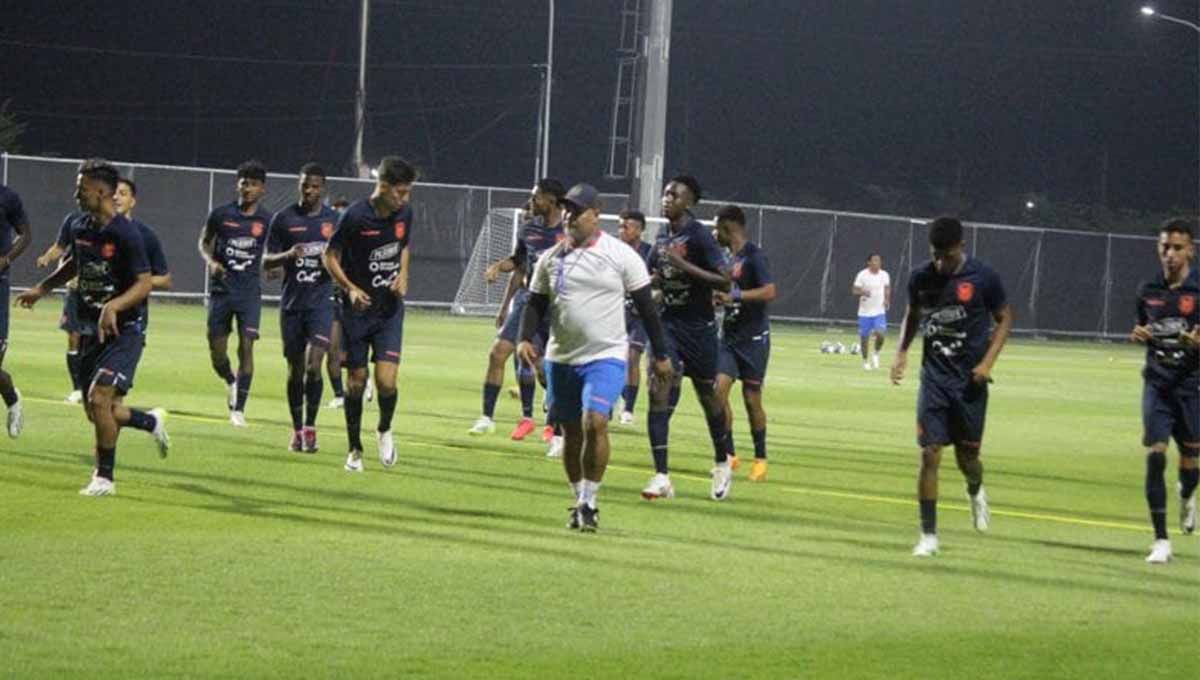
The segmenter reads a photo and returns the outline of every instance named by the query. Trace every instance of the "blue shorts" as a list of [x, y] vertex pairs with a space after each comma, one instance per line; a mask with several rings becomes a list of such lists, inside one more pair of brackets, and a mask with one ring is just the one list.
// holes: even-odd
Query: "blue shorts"
[[227, 293], [211, 294], [208, 304], [208, 314], [207, 325], [209, 338], [228, 336], [232, 331], [234, 318], [237, 318], [239, 335], [255, 339], [259, 338], [259, 328], [261, 312], [261, 296], [257, 293], [250, 295], [232, 295]]
[[918, 445], [922, 447], [955, 444], [980, 446], [984, 431], [988, 398], [987, 386], [970, 382], [964, 387], [953, 387], [945, 386], [923, 378], [919, 390], [917, 416]]
[[80, 339], [80, 373], [81, 383], [88, 385], [114, 386], [118, 394], [123, 395], [129, 392], [133, 386], [134, 377], [145, 343], [145, 336], [127, 329], [120, 334], [101, 344], [96, 335], [83, 335]]
[[546, 390], [549, 422], [558, 423], [577, 421], [581, 418], [584, 409], [609, 417], [625, 385], [626, 365], [622, 359], [601, 359], [584, 364], [574, 365], [545, 361], [545, 369], [547, 384]]
[[369, 349], [371, 362], [381, 362], [400, 363], [405, 309], [403, 302], [397, 302], [395, 311], [392, 315], [364, 314], [343, 309], [342, 334], [342, 347], [346, 357], [343, 363], [344, 367], [350, 369], [367, 367]]
[[643, 353], [648, 342], [648, 338], [644, 323], [640, 316], [626, 314], [626, 324], [628, 343], [629, 347]]
[[862, 337], [867, 336], [875, 332], [886, 334], [887, 326], [886, 313], [874, 316], [858, 316], [859, 336]]
[[333, 317], [333, 310], [331, 304], [316, 308], [301, 310], [280, 310], [281, 333], [284, 357], [302, 356], [309, 344], [324, 349], [329, 349]]
[[79, 297], [77, 292], [73, 289], [68, 289], [63, 300], [63, 308], [59, 325], [60, 330], [70, 333], [79, 333], [83, 329], [83, 325], [80, 320], [78, 315]]
[[769, 333], [764, 333], [746, 340], [731, 343], [721, 342], [719, 361], [719, 373], [730, 377], [735, 380], [739, 379], [746, 383], [761, 384], [765, 377], [770, 351], [770, 340]]
[[717, 377], [719, 361], [719, 341], [714, 321], [698, 325], [664, 320], [664, 335], [667, 346], [664, 353], [668, 355], [676, 372], [694, 379], [712, 381]]
[[510, 310], [506, 317], [503, 325], [497, 334], [497, 338], [504, 340], [515, 345], [518, 341], [520, 333], [521, 319], [530, 295], [528, 289], [521, 289], [516, 292], [512, 298]]
[[1195, 386], [1190, 387], [1165, 386], [1144, 382], [1142, 408], [1143, 414], [1143, 445], [1148, 447], [1161, 442], [1167, 442], [1173, 437], [1181, 450], [1184, 445], [1200, 442], [1200, 393]]

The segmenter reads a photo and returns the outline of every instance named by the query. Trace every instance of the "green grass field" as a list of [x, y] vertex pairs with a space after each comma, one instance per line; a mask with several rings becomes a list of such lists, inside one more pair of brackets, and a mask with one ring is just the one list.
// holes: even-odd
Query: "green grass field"
[[[916, 372], [898, 389], [850, 357], [821, 355], [819, 342], [848, 336], [777, 326], [766, 400], [772, 463], [768, 483], [751, 485], [742, 469], [729, 501], [707, 500], [711, 447], [690, 387], [672, 426], [676, 500], [646, 503], [637, 494], [651, 472], [641, 400], [637, 426], [613, 429], [613, 463], [601, 492], [601, 532], [587, 536], [564, 529], [570, 497], [558, 462], [545, 459], [543, 444], [507, 440], [519, 404], [502, 395], [497, 435], [480, 439], [464, 434], [479, 410], [479, 388], [492, 327], [484, 320], [410, 313], [396, 425], [400, 464], [385, 472], [369, 442], [364, 475], [347, 474], [341, 411], [321, 411], [322, 452], [311, 457], [285, 451], [289, 432], [275, 310], [265, 310], [247, 430], [228, 426], [222, 387], [209, 368], [200, 307], [155, 305], [148, 345], [129, 402], [170, 409], [171, 456], [161, 462], [148, 435], [127, 430], [119, 447], [116, 498], [78, 497], [91, 469], [91, 430], [79, 407], [65, 405], [64, 335], [56, 330], [58, 301], [48, 299], [33, 313], [14, 309], [7, 366], [27, 399], [23, 437], [0, 444], [0, 675], [7, 677], [435, 677], [1194, 678], [1195, 634], [1200, 602], [1200, 537], [1178, 536], [1177, 499], [1172, 491], [1169, 514], [1177, 560], [1162, 568], [1142, 562], [1151, 540], [1141, 486], [1139, 350], [1131, 346], [1013, 341], [997, 364], [984, 455], [994, 528], [986, 535], [970, 530], [960, 475], [950, 461], [942, 473], [941, 556], [925, 561], [908, 556], [916, 535], [914, 412]], [[736, 432], [741, 451], [751, 451], [739, 399]]]

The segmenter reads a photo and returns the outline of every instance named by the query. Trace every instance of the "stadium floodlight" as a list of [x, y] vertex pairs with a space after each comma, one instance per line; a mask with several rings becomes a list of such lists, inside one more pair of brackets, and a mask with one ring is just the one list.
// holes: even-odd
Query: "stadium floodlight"
[[1033, 210], [1036, 206], [1035, 202], [1031, 200], [1027, 200], [1025, 203], [1025, 208], [1029, 210]]
[[1141, 14], [1148, 16], [1153, 16], [1156, 12], [1154, 8], [1150, 6], [1142, 6], [1140, 9]]

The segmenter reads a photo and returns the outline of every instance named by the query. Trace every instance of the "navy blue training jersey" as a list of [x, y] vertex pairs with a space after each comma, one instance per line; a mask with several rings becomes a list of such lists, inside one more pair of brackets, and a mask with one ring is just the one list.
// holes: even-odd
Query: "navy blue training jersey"
[[924, 336], [922, 364], [922, 380], [930, 380], [950, 387], [965, 386], [971, 379], [972, 371], [985, 356], [992, 332], [994, 315], [1006, 304], [1006, 293], [998, 276], [984, 263], [973, 257], [968, 257], [957, 272], [946, 277], [938, 273], [933, 262], [929, 262], [914, 271], [908, 285], [909, 304], [919, 305], [921, 330]]
[[[652, 245], [644, 241], [639, 241], [635, 248], [649, 270], [649, 260], [652, 249]], [[631, 318], [636, 318], [639, 316], [631, 296], [627, 295], [625, 299], [625, 304], [627, 324]]]
[[1193, 345], [1184, 344], [1179, 335], [1200, 325], [1200, 271], [1193, 267], [1181, 285], [1171, 289], [1162, 273], [1139, 288], [1136, 306], [1137, 324], [1149, 326], [1154, 338], [1147, 344], [1146, 361], [1142, 377], [1157, 384], [1193, 387], [1200, 383], [1200, 351]]
[[[736, 301], [730, 305], [726, 305], [723, 326], [724, 339], [728, 342], [733, 343], [747, 340], [765, 333], [770, 329], [767, 313], [767, 302], [756, 302]], [[731, 276], [734, 284], [744, 291], [764, 287], [772, 282], [766, 255], [757, 244], [747, 241], [739, 253], [734, 255]]]
[[659, 275], [664, 319], [700, 324], [714, 321], [714, 311], [712, 303], [712, 288], [705, 283], [693, 279], [681, 270], [669, 265], [664, 252], [669, 249], [677, 253], [690, 263], [717, 274], [728, 267], [726, 256], [712, 235], [711, 230], [692, 218], [682, 229], [676, 232], [669, 225], [659, 231], [649, 260], [650, 273]]
[[[159, 238], [152, 228], [140, 221], [133, 219], [133, 223], [137, 228], [142, 238], [147, 260], [152, 276], [164, 276], [169, 274], [169, 269], [164, 251]], [[149, 318], [148, 300], [143, 305], [143, 330], [148, 328]]]
[[82, 213], [75, 212], [71, 212], [64, 217], [62, 222], [55, 242], [57, 246], [65, 252], [70, 246], [72, 242], [72, 226], [75, 220], [82, 216]]
[[[82, 335], [96, 334], [101, 309], [106, 303], [122, 294], [134, 285], [139, 275], [151, 271], [139, 227], [119, 214], [107, 225], [97, 228], [91, 215], [81, 214], [72, 219], [70, 253], [77, 266], [79, 305], [78, 314], [83, 328]], [[144, 301], [139, 305], [118, 314], [118, 325], [122, 332], [142, 333], [145, 305]]]
[[524, 284], [527, 288], [531, 280], [538, 258], [546, 251], [555, 245], [564, 238], [563, 222], [554, 227], [546, 227], [544, 219], [540, 216], [536, 216], [520, 226], [517, 242], [511, 258], [514, 263], [524, 268]]
[[[0, 255], [6, 255], [11, 249], [14, 238], [14, 231], [16, 227], [28, 224], [28, 219], [19, 195], [4, 185], [0, 185]], [[0, 275], [8, 276], [7, 267]]]
[[[407, 205], [385, 217], [378, 217], [368, 199], [362, 199], [349, 206], [339, 219], [338, 225], [328, 246], [340, 253], [339, 262], [344, 272], [351, 282], [370, 296], [371, 305], [366, 314], [391, 317], [396, 311], [399, 301], [389, 288], [401, 267], [401, 253], [410, 243], [413, 216], [411, 207]], [[354, 313], [349, 296], [344, 294], [344, 311]]]
[[285, 310], [308, 310], [326, 307], [330, 302], [332, 291], [331, 278], [325, 269], [321, 258], [333, 233], [339, 217], [335, 210], [323, 205], [315, 215], [306, 214], [298, 204], [292, 204], [276, 214], [271, 223], [266, 251], [271, 254], [289, 251], [293, 246], [299, 246], [300, 253], [298, 257], [287, 260], [283, 267], [284, 273], [281, 308]]
[[224, 276], [210, 276], [210, 293], [225, 293], [257, 297], [261, 291], [260, 271], [261, 259], [271, 217], [260, 205], [252, 215], [244, 215], [235, 201], [213, 209], [207, 220], [207, 228], [215, 237], [212, 254], [213, 258], [225, 267]]

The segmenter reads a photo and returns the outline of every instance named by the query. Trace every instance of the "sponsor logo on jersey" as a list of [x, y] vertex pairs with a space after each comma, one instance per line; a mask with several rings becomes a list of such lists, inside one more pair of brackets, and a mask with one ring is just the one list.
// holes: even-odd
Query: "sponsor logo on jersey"
[[956, 296], [958, 301], [965, 304], [973, 299], [975, 290], [974, 284], [968, 281], [963, 281], [958, 284], [956, 290]]
[[223, 226], [234, 228], [239, 228], [242, 226], [239, 222], [226, 220], [222, 222]]
[[742, 259], [735, 262], [731, 276], [735, 279], [741, 278], [742, 273], [742, 269], [743, 263]]
[[1144, 302], [1149, 306], [1158, 307], [1166, 305], [1165, 300], [1158, 298], [1148, 298]]
[[263, 223], [259, 221], [256, 221], [252, 223], [251, 231], [252, 235], [256, 238], [260, 237], [263, 233], [265, 227]]
[[1178, 304], [1180, 313], [1186, 316], [1191, 314], [1195, 308], [1196, 298], [1192, 295], [1184, 295], [1179, 297]]
[[321, 237], [327, 240], [331, 238], [334, 230], [334, 224], [331, 222], [322, 222], [320, 227], [320, 231]]
[[240, 249], [250, 249], [254, 247], [256, 243], [256, 239], [252, 237], [239, 237], [228, 240], [228, 245], [233, 248]]
[[392, 260], [399, 252], [401, 246], [397, 241], [383, 246], [373, 249], [368, 257], [370, 261]]
[[395, 238], [400, 240], [404, 239], [406, 232], [406, 223], [403, 221], [397, 221], [394, 225], [394, 230]]

